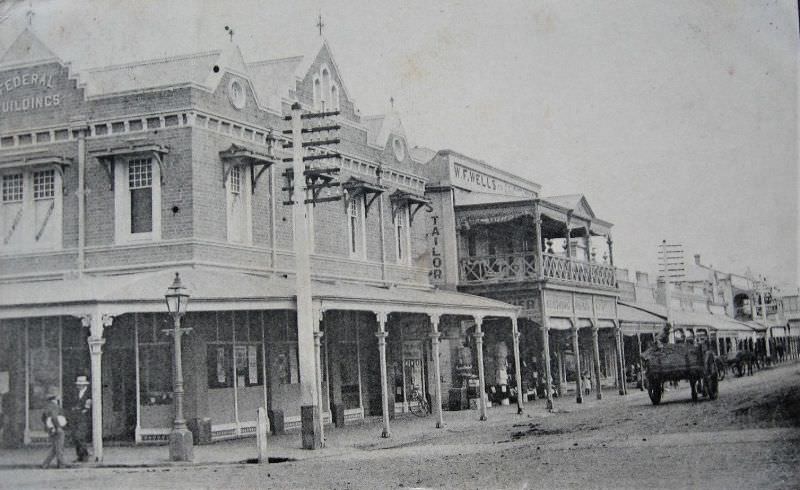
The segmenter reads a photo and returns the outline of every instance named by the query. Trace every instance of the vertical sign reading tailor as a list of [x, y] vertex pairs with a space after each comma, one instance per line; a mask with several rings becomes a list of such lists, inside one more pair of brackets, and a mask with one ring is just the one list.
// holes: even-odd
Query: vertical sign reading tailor
[[431, 254], [432, 260], [431, 279], [434, 281], [443, 281], [443, 267], [441, 249], [441, 235], [439, 229], [439, 215], [431, 215], [432, 225], [431, 235], [432, 243]]

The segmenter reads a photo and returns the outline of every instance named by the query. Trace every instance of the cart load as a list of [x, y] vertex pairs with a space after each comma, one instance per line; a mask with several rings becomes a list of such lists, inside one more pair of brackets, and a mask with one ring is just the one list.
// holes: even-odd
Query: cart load
[[697, 400], [699, 389], [709, 397], [712, 401], [718, 397], [718, 371], [715, 354], [704, 344], [683, 343], [679, 344], [658, 343], [648, 349], [642, 354], [643, 366], [648, 386], [648, 393], [653, 404], [659, 404], [663, 391], [663, 383], [669, 381], [689, 380], [693, 401]]

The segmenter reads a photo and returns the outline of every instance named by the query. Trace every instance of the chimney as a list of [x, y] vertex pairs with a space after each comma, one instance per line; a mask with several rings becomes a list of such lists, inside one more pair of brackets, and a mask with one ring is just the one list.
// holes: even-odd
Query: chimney
[[700, 259], [700, 254], [694, 254], [694, 256], [695, 264], [699, 266], [700, 264], [701, 266]]

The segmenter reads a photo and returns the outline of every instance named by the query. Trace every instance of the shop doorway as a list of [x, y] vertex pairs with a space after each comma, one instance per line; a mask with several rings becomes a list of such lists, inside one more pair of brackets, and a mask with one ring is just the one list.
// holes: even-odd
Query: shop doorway
[[117, 327], [112, 327], [106, 330], [107, 338], [102, 359], [103, 437], [108, 440], [133, 441], [135, 432], [136, 420], [136, 397], [135, 354], [133, 344], [134, 339], [132, 329]]

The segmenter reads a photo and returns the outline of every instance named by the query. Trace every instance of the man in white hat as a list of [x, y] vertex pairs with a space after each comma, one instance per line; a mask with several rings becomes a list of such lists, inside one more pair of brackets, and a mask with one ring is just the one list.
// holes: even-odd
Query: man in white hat
[[89, 389], [89, 382], [86, 376], [78, 376], [75, 383], [77, 391], [77, 395], [75, 404], [72, 409], [72, 436], [75, 447], [78, 462], [84, 462], [88, 461], [89, 453], [87, 449], [87, 445], [91, 432], [91, 393]]

